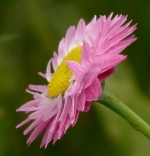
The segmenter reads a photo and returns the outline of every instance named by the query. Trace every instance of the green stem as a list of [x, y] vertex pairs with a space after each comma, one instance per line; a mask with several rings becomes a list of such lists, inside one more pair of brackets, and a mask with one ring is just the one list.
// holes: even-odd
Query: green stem
[[119, 115], [123, 117], [126, 121], [127, 120], [132, 127], [143, 134], [148, 138], [150, 139], [150, 126], [137, 115], [130, 109], [124, 104], [119, 100], [112, 94], [107, 91], [103, 90], [103, 96], [102, 94], [101, 98], [97, 101], [101, 103], [115, 112]]

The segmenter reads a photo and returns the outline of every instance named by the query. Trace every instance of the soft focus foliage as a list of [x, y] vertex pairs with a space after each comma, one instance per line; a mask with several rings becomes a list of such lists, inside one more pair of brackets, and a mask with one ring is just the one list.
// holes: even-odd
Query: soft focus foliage
[[149, 41], [150, 35], [150, 12], [150, 1], [146, 0], [140, 1], [131, 0], [116, 1], [104, 0], [106, 1], [98, 0], [81, 1], [77, 0], [42, 0], [22, 0], [0, 1], [0, 67], [1, 75], [0, 80], [1, 92], [0, 96], [1, 100], [0, 111], [0, 156], [33, 155], [41, 156], [50, 155], [73, 156], [82, 155], [97, 156], [102, 155], [136, 156], [149, 156], [150, 150], [150, 141], [141, 134], [137, 132], [125, 121], [117, 115], [103, 106], [96, 103], [92, 105], [92, 109], [87, 113], [81, 113], [78, 121], [74, 128], [70, 128], [65, 136], [54, 145], [49, 145], [47, 149], [39, 149], [42, 134], [29, 148], [26, 144], [27, 136], [23, 136], [22, 133], [26, 126], [16, 130], [15, 126], [27, 116], [22, 113], [16, 113], [15, 109], [33, 98], [24, 91], [28, 84], [45, 84], [45, 81], [36, 74], [39, 71], [45, 72], [46, 65], [54, 50], [57, 51], [57, 47], [60, 40], [65, 34], [67, 28], [71, 25], [77, 25], [78, 20], [83, 17], [88, 23], [94, 15], [104, 14], [109, 15], [112, 11], [116, 14], [129, 14], [129, 19], [133, 19], [133, 23], [138, 23], [138, 28], [135, 33], [139, 39], [132, 45], [123, 52], [128, 55], [128, 60], [119, 65], [116, 73], [106, 81], [106, 88], [113, 93], [139, 115], [150, 124], [150, 100], [148, 96], [150, 95], [150, 65], [149, 61], [150, 49]]

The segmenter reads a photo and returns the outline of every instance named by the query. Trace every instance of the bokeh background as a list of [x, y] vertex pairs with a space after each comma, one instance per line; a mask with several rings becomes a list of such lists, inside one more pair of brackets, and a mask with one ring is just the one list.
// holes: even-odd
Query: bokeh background
[[135, 130], [123, 119], [107, 108], [99, 104], [93, 104], [89, 113], [81, 113], [78, 121], [74, 128], [70, 128], [61, 140], [57, 141], [55, 145], [49, 144], [47, 149], [40, 149], [39, 147], [42, 135], [37, 138], [29, 147], [25, 144], [29, 135], [23, 136], [23, 130], [28, 126], [26, 125], [18, 129], [14, 127], [28, 116], [23, 113], [16, 113], [15, 109], [32, 98], [32, 96], [24, 92], [29, 84], [46, 84], [46, 81], [36, 74], [38, 71], [45, 72], [46, 66], [48, 61], [52, 55], [53, 51], [57, 51], [59, 41], [64, 36], [67, 29], [70, 25], [77, 25], [80, 18], [84, 18], [87, 24], [91, 20], [94, 15], [109, 15], [112, 11], [115, 14], [121, 14], [128, 15], [129, 20], [133, 19], [133, 23], [138, 23], [138, 28], [135, 33], [138, 38], [136, 42], [127, 48], [123, 53], [128, 55], [128, 59], [117, 67], [117, 72], [106, 81], [106, 88], [113, 93], [140, 116], [150, 124], [150, 36], [150, 0], [123, 0], [121, 1], [113, 0], [62, 0], [0, 0], [0, 89], [0, 156], [44, 156], [48, 155], [55, 156], [150, 156], [150, 140]]

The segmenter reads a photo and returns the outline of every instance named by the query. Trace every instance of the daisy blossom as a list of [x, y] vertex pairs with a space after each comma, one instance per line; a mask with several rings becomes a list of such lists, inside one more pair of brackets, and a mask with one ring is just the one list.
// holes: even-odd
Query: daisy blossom
[[[20, 107], [17, 111], [22, 111], [29, 113], [28, 118], [18, 125], [17, 124], [17, 128], [21, 126], [30, 121], [33, 121], [28, 128], [24, 131], [24, 135], [32, 131], [27, 141], [28, 145], [33, 142], [38, 135], [42, 132], [44, 132], [43, 140], [40, 147], [47, 146], [52, 139], [54, 143], [64, 135], [70, 126], [74, 126], [78, 118], [80, 112], [87, 112], [90, 108], [92, 101], [96, 101], [102, 94], [102, 88], [101, 83], [115, 71], [115, 66], [121, 62], [126, 59], [126, 56], [118, 54], [137, 39], [133, 36], [135, 35], [129, 36], [136, 28], [136, 25], [130, 26], [131, 21], [126, 24], [127, 16], [118, 15], [113, 18], [111, 13], [107, 19], [106, 16], [100, 16], [97, 20], [95, 15], [90, 23], [86, 25], [83, 19], [80, 20], [76, 29], [73, 25], [67, 30], [66, 35], [60, 42], [58, 49], [58, 55], [55, 51], [53, 56], [48, 63], [45, 75], [44, 73], [38, 73], [48, 81], [48, 85], [29, 85], [29, 90], [25, 90], [29, 93], [32, 94], [34, 99], [26, 103]], [[52, 65], [54, 72], [51, 72], [51, 65]]]

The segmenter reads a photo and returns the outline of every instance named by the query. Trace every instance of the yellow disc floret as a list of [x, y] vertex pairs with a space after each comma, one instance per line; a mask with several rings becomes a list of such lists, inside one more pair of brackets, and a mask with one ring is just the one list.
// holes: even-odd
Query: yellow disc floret
[[81, 53], [82, 49], [81, 46], [78, 46], [76, 47], [70, 51], [66, 57], [65, 57], [56, 70], [53, 75], [48, 85], [48, 93], [50, 97], [54, 98], [56, 97], [61, 93], [65, 92], [70, 84], [69, 80], [72, 76], [73, 75], [72, 72], [67, 65], [65, 61], [68, 60], [70, 61], [81, 62]]

